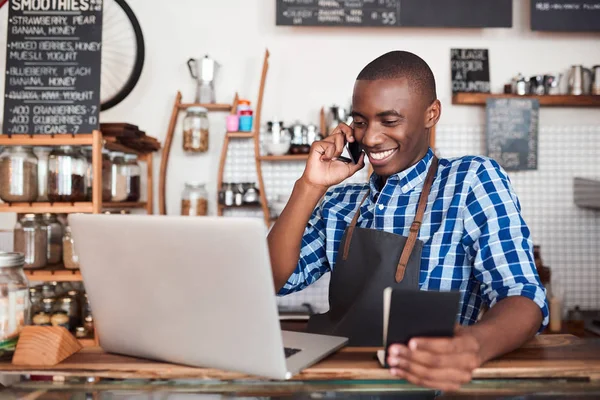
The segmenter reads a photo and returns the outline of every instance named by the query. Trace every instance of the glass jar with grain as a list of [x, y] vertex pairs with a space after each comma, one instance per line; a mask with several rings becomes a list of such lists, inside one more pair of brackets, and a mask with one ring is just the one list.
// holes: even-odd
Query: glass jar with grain
[[86, 200], [86, 188], [85, 179], [87, 163], [85, 158], [78, 149], [72, 146], [60, 146], [52, 151], [49, 156], [48, 163], [48, 199], [52, 202], [77, 202]]
[[47, 240], [48, 244], [47, 253], [47, 264], [51, 265], [60, 263], [62, 259], [63, 226], [58, 220], [56, 215], [51, 213], [45, 213], [43, 216], [43, 223], [45, 224], [47, 231]]
[[203, 107], [189, 107], [183, 122], [183, 147], [184, 151], [198, 153], [207, 151], [209, 144], [209, 125], [207, 109]]
[[181, 209], [181, 215], [188, 216], [206, 216], [208, 213], [208, 193], [205, 187], [205, 184], [197, 182], [187, 182], [182, 194]]
[[131, 202], [139, 202], [141, 195], [141, 169], [138, 163], [138, 159], [137, 155], [133, 154], [125, 154], [125, 159], [127, 182], [127, 197], [126, 201]]
[[65, 226], [64, 230], [63, 241], [63, 258], [64, 268], [74, 270], [79, 268], [79, 258], [75, 250], [74, 242], [71, 229], [69, 226]]
[[14, 252], [0, 252], [0, 316], [2, 316], [2, 323], [0, 323], [0, 359], [10, 359], [14, 353], [18, 340], [20, 334], [24, 326], [29, 323], [30, 302], [29, 301], [29, 284], [23, 270], [25, 260], [22, 254]]
[[0, 153], [0, 199], [7, 203], [16, 202], [32, 202], [37, 200], [38, 194], [38, 160], [31, 147], [23, 146], [7, 146]]
[[47, 202], [48, 200], [47, 194], [48, 176], [48, 159], [49, 155], [52, 150], [52, 147], [35, 147], [34, 152], [38, 160], [38, 193], [37, 202]]
[[24, 255], [24, 264], [23, 268], [28, 269], [36, 269], [45, 267], [47, 265], [48, 243], [48, 231], [42, 220], [40, 215], [32, 214], [26, 214], [16, 222], [14, 233], [14, 251]]
[[112, 166], [111, 164], [111, 202], [121, 202], [127, 200], [127, 166], [125, 162], [124, 153], [120, 152], [110, 152]]

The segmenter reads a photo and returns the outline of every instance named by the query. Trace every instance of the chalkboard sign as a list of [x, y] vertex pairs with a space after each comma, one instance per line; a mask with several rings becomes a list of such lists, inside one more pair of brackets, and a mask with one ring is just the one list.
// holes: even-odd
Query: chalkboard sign
[[451, 61], [452, 89], [453, 93], [460, 92], [469, 92], [490, 93], [490, 77], [488, 53], [488, 49], [451, 49]]
[[531, 29], [538, 31], [547, 31], [596, 32], [600, 31], [600, 0], [579, 0], [557, 1], [544, 1], [532, 0], [530, 4], [531, 8]]
[[512, 27], [512, 0], [276, 0], [276, 25], [287, 26], [343, 26], [366, 27], [429, 27], [452, 28], [489, 28]]
[[102, 30], [102, 0], [49, 1], [9, 0], [8, 31], [6, 55], [5, 98], [4, 107], [3, 134], [25, 134], [90, 133], [99, 126], [101, 48]]
[[535, 99], [513, 98], [488, 98], [486, 110], [486, 136], [487, 156], [494, 158], [506, 171], [533, 170], [537, 169], [538, 147], [539, 100]]

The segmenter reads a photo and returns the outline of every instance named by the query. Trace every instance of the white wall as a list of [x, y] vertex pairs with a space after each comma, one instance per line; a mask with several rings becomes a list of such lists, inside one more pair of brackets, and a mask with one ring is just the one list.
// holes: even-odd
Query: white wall
[[[263, 121], [277, 117], [289, 122], [296, 119], [317, 123], [320, 106], [349, 102], [355, 76], [367, 62], [389, 50], [402, 49], [417, 53], [429, 63], [437, 79], [439, 97], [444, 105], [440, 125], [481, 125], [484, 121], [484, 107], [452, 106], [451, 101], [449, 56], [451, 48], [489, 48], [492, 89], [496, 92], [518, 72], [528, 75], [566, 70], [571, 64], [578, 63], [590, 66], [600, 63], [600, 43], [598, 34], [574, 34], [536, 33], [529, 30], [529, 1], [514, 0], [514, 27], [510, 29], [319, 28], [275, 27], [275, 0], [171, 0], [167, 8], [164, 2], [144, 0], [128, 0], [142, 26], [146, 42], [146, 61], [141, 79], [131, 95], [115, 108], [101, 114], [101, 122], [124, 121], [136, 124], [163, 141], [176, 92], [181, 89], [185, 101], [192, 101], [194, 85], [187, 71], [186, 59], [208, 54], [223, 65], [217, 85], [218, 102], [230, 102], [235, 92], [255, 102], [264, 51], [267, 47], [271, 54], [263, 111]], [[171, 156], [168, 184], [168, 212], [179, 212], [179, 195], [185, 180], [205, 180], [209, 185], [213, 199], [218, 161], [224, 127], [224, 114], [211, 115], [212, 127], [209, 154], [190, 157], [181, 152], [180, 124]], [[596, 109], [543, 108], [540, 125], [600, 125], [600, 112]], [[0, 28], [3, 48], [5, 43], [4, 19]]]

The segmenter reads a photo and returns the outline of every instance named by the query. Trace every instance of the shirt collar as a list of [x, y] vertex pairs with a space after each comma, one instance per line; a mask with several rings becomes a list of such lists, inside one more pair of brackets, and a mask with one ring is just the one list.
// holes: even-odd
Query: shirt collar
[[[428, 148], [428, 150], [424, 157], [415, 164], [406, 169], [388, 177], [385, 185], [392, 184], [398, 186], [403, 193], [407, 193], [412, 189], [425, 180], [429, 167], [433, 158], [434, 154], [431, 148]], [[378, 174], [373, 173], [370, 178], [369, 183], [371, 193], [376, 194], [380, 192], [377, 182], [379, 178]]]

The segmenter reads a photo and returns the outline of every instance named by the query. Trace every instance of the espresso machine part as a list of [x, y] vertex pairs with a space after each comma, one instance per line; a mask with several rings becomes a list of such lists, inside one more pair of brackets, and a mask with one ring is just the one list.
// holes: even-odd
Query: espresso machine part
[[581, 95], [590, 93], [592, 77], [592, 71], [586, 68], [581, 65], [573, 65], [570, 70], [569, 75], [569, 94], [576, 95]]
[[342, 107], [334, 105], [329, 108], [327, 123], [328, 134], [330, 134], [341, 122], [345, 123], [349, 123], [350, 119], [348, 110]]
[[191, 76], [195, 80], [197, 85], [196, 90], [195, 103], [210, 104], [216, 103], [214, 83], [219, 64], [214, 60], [205, 55], [204, 58], [198, 59], [190, 58], [187, 63]]
[[530, 77], [529, 81], [530, 85], [530, 91], [529, 89], [530, 94], [537, 95], [545, 95], [544, 76], [542, 75], [537, 75], [535, 76]]
[[600, 95], [600, 65], [596, 65], [592, 67], [592, 70], [593, 76], [591, 94], [596, 95]]
[[561, 94], [560, 91], [560, 83], [562, 76], [562, 74], [558, 74], [556, 75], [545, 75], [544, 78], [545, 93], [549, 95], [556, 95]]

